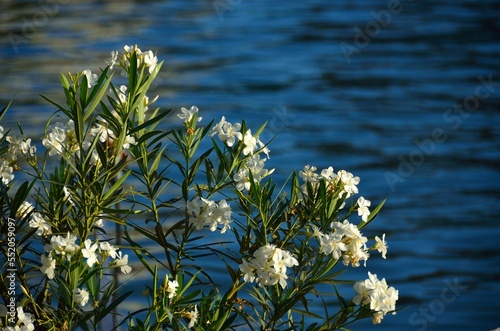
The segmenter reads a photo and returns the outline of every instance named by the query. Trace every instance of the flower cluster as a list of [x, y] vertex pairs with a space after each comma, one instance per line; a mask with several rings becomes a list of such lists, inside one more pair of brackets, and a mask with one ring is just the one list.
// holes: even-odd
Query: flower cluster
[[243, 141], [243, 136], [241, 132], [240, 133], [241, 127], [241, 123], [235, 123], [234, 125], [229, 122], [227, 122], [225, 116], [223, 116], [219, 123], [214, 126], [210, 132], [210, 136], [213, 136], [217, 134], [219, 139], [227, 144], [228, 147], [233, 147], [236, 141]]
[[365, 267], [366, 265], [366, 261], [369, 257], [368, 249], [366, 245], [367, 238], [362, 235], [357, 226], [351, 223], [347, 219], [342, 222], [333, 222], [331, 225], [332, 233], [324, 234], [316, 228], [314, 228], [314, 233], [319, 239], [321, 252], [327, 255], [331, 254], [336, 261], [341, 258], [343, 259], [343, 263], [346, 267], [350, 264], [354, 267], [359, 267], [361, 261], [365, 261]]
[[19, 153], [26, 157], [31, 157], [35, 156], [36, 152], [36, 146], [31, 146], [31, 139], [24, 136], [9, 135], [5, 138], [9, 142], [9, 146], [7, 155], [7, 159], [13, 162], [17, 160]]
[[13, 167], [10, 166], [9, 163], [4, 160], [0, 162], [0, 176], [4, 185], [7, 185], [14, 179], [13, 170], [14, 172]]
[[[301, 187], [303, 192], [307, 197], [307, 187], [309, 183], [312, 187], [313, 191], [317, 190], [320, 181], [324, 181], [329, 192], [338, 194], [338, 196], [346, 199], [354, 195], [359, 193], [357, 186], [360, 182], [360, 178], [345, 170], [341, 170], [335, 173], [333, 167], [329, 167], [320, 171], [320, 175], [316, 172], [317, 168], [315, 166], [305, 165], [303, 169], [299, 172], [299, 176], [303, 179], [304, 183]], [[359, 197], [357, 201], [358, 211], [358, 215], [361, 216], [363, 221], [366, 222], [370, 214], [369, 206], [371, 206], [371, 202], [363, 197]], [[341, 210], [345, 205], [344, 203], [340, 207]]]
[[2, 328], [0, 328], [0, 330], [11, 331], [32, 331], [36, 328], [35, 327], [33, 323], [32, 314], [24, 312], [23, 307], [18, 307], [16, 308], [17, 314], [17, 319], [18, 319], [17, 323], [13, 326], [9, 326]]
[[275, 245], [268, 244], [261, 247], [254, 252], [253, 257], [250, 262], [242, 259], [242, 264], [239, 265], [239, 269], [244, 273], [244, 280], [247, 282], [252, 282], [256, 281], [260, 286], [280, 284], [283, 289], [287, 286], [287, 281], [288, 277], [286, 274], [288, 268], [298, 265], [298, 262], [289, 252], [276, 247]]
[[316, 188], [318, 183], [323, 179], [326, 183], [328, 188], [333, 191], [340, 185], [339, 195], [345, 195], [345, 198], [348, 198], [352, 195], [358, 193], [357, 185], [359, 184], [360, 178], [347, 171], [343, 170], [338, 171], [336, 175], [332, 166], [322, 170], [320, 174], [316, 173], [317, 168], [314, 166], [306, 165], [299, 173], [299, 175], [305, 182], [302, 188], [304, 192], [307, 192], [307, 183], [312, 184], [313, 188]]
[[[76, 138], [75, 133], [74, 122], [70, 119], [66, 124], [58, 122], [48, 127], [48, 131], [42, 143], [47, 149], [50, 156], [59, 155], [66, 153], [80, 153], [80, 147]], [[109, 147], [116, 145], [117, 137], [115, 133], [110, 129], [106, 121], [98, 116], [96, 123], [90, 128], [89, 133], [85, 138], [82, 147], [86, 149], [92, 145], [92, 140], [96, 137], [98, 137], [99, 141]], [[122, 148], [125, 150], [129, 149], [131, 145], [135, 145], [136, 141], [134, 137], [130, 135], [127, 135], [123, 142]], [[94, 165], [99, 162], [99, 156], [96, 149], [92, 149], [91, 161]]]
[[356, 294], [352, 301], [357, 305], [369, 306], [370, 310], [374, 311], [373, 320], [373, 324], [379, 324], [385, 315], [389, 313], [395, 314], [395, 305], [398, 298], [398, 291], [393, 287], [388, 287], [385, 278], [381, 280], [378, 279], [376, 274], [368, 273], [369, 278], [365, 280], [356, 282], [354, 285], [354, 289]]
[[50, 243], [45, 246], [46, 255], [41, 256], [42, 265], [40, 269], [42, 273], [46, 275], [49, 279], [53, 279], [55, 275], [55, 270], [66, 261], [70, 261], [73, 259], [85, 258], [85, 261], [88, 267], [92, 267], [96, 264], [103, 265], [108, 256], [115, 260], [109, 266], [119, 267], [123, 274], [127, 274], [132, 270], [128, 263], [128, 255], [123, 256], [121, 251], [118, 251], [118, 248], [105, 241], [100, 243], [96, 240], [94, 243], [89, 239], [85, 240], [82, 245], [76, 244], [77, 237], [68, 232], [66, 236], [56, 235], [51, 237]]
[[21, 219], [23, 219], [27, 217], [34, 209], [33, 204], [27, 201], [24, 201], [18, 208], [18, 209], [16, 212], [16, 218]]
[[266, 159], [260, 158], [259, 154], [254, 154], [246, 159], [244, 164], [234, 176], [234, 179], [236, 183], [236, 189], [240, 191], [246, 190], [250, 190], [251, 184], [251, 177], [255, 183], [257, 183], [267, 176], [273, 173], [275, 169], [268, 170], [264, 168], [265, 162]]
[[79, 149], [78, 142], [76, 138], [75, 131], [74, 123], [71, 119], [66, 123], [58, 122], [48, 127], [48, 132], [45, 137], [42, 141], [42, 144], [46, 147], [48, 152], [50, 156], [58, 155], [62, 154], [66, 151], [71, 154]]
[[269, 170], [264, 168], [266, 159], [260, 157], [259, 153], [263, 152], [268, 159], [270, 151], [264, 143], [259, 139], [258, 135], [254, 136], [251, 132], [251, 129], [246, 130], [244, 136], [240, 131], [243, 126], [239, 123], [233, 124], [227, 121], [225, 117], [223, 116], [219, 123], [214, 126], [210, 132], [210, 136], [214, 136], [217, 135], [220, 140], [225, 143], [228, 147], [232, 148], [240, 142], [243, 144], [242, 154], [247, 157], [239, 169], [234, 175], [234, 179], [236, 183], [236, 189], [240, 191], [246, 190], [250, 190], [252, 178], [253, 178], [253, 182], [258, 183], [265, 177], [273, 173], [274, 169]]
[[229, 122], [227, 122], [225, 117], [223, 116], [219, 123], [214, 126], [211, 131], [210, 136], [217, 135], [220, 140], [226, 143], [227, 147], [233, 147], [236, 142], [241, 142], [244, 144], [243, 153], [245, 155], [253, 155], [255, 152], [260, 151], [264, 153], [269, 159], [269, 153], [270, 151], [264, 143], [260, 140], [258, 136], [253, 136], [250, 129], [246, 129], [244, 136], [240, 131], [242, 127], [240, 123], [235, 123], [234, 125]]
[[209, 227], [212, 232], [213, 232], [217, 229], [218, 225], [222, 225], [221, 233], [225, 233], [230, 227], [232, 211], [230, 207], [225, 200], [221, 200], [218, 204], [216, 202], [202, 198], [197, 197], [192, 200], [187, 202], [187, 210], [188, 214], [193, 216], [195, 228], [198, 230], [202, 229], [205, 225]]
[[[98, 136], [99, 141], [107, 146], [115, 146], [118, 139], [116, 135], [109, 127], [107, 121], [100, 117], [98, 117], [96, 122], [90, 130], [90, 136], [93, 138]], [[131, 145], [136, 145], [137, 143], [135, 139], [131, 134], [126, 135], [122, 145], [123, 150], [129, 150]]]
[[[36, 234], [40, 236], [47, 236], [51, 234], [52, 234], [51, 226], [50, 225], [43, 216], [43, 215], [38, 212], [33, 212], [35, 213], [32, 213], [30, 218], [29, 225], [32, 229], [33, 228], [37, 229]], [[30, 209], [33, 209], [32, 205]]]
[[[113, 51], [107, 67], [99, 76], [88, 70], [62, 79], [67, 106], [49, 100], [61, 113], [47, 124], [42, 143], [45, 149], [42, 162], [38, 162], [35, 149], [28, 137], [11, 135], [0, 126], [0, 176], [4, 211], [17, 205], [15, 238], [9, 233], [9, 245], [19, 243], [19, 265], [29, 266], [18, 271], [23, 281], [19, 301], [29, 314], [17, 307], [18, 320], [8, 320], [12, 327], [0, 328], [17, 331], [34, 331], [36, 322], [41, 328], [88, 329], [102, 324], [102, 319], [118, 310], [129, 293], [121, 294], [119, 279], [107, 280], [110, 269], [127, 275], [132, 271], [127, 254], [109, 241], [102, 218], [117, 222], [116, 237], [122, 237], [119, 230], [128, 225], [139, 238], [132, 238], [125, 231], [125, 237], [153, 283], [142, 293], [148, 297], [148, 307], [129, 313], [127, 319], [131, 330], [148, 329], [239, 327], [274, 329], [300, 325], [308, 329], [342, 329], [359, 319], [373, 316], [373, 323], [379, 324], [386, 314], [394, 314], [399, 292], [373, 274], [354, 284], [355, 296], [347, 305], [335, 287], [339, 305], [329, 305], [340, 311], [332, 314], [324, 301], [326, 321], [306, 326], [310, 314], [296, 309], [308, 296], [324, 289], [326, 284], [346, 284], [338, 279], [346, 267], [366, 266], [371, 251], [378, 251], [385, 260], [388, 248], [385, 234], [368, 239], [361, 232], [377, 215], [384, 202], [371, 210], [371, 202], [358, 194], [360, 178], [345, 170], [335, 171], [332, 166], [321, 170], [307, 164], [297, 175], [293, 173], [282, 190], [271, 180], [261, 185], [275, 170], [266, 165], [271, 150], [258, 138], [265, 126], [251, 130], [244, 121], [230, 123], [225, 117], [204, 127], [198, 107], [181, 108], [177, 116], [184, 122], [177, 128], [165, 130], [161, 121], [168, 112], [161, 113], [159, 109], [145, 113], [153, 102], [146, 96], [162, 64], [151, 50], [144, 52], [135, 46], [124, 46], [124, 53]], [[196, 262], [208, 255], [219, 257], [229, 272], [230, 281], [221, 288]], [[201, 230], [206, 228], [230, 236], [221, 245], [201, 254], [196, 244]], [[34, 172], [32, 179], [17, 186], [12, 199], [9, 184], [24, 164], [16, 159], [23, 154]], [[115, 65], [126, 77], [127, 85], [115, 84], [110, 73]], [[173, 227], [161, 226], [170, 216], [183, 218]], [[167, 188], [170, 183], [179, 184], [182, 194]], [[356, 212], [361, 220], [357, 226], [349, 221]], [[213, 147], [201, 152], [206, 145], [204, 138], [212, 141]], [[158, 278], [166, 268], [169, 274], [162, 281]], [[137, 215], [148, 215], [143, 225]], [[40, 258], [33, 269], [33, 255]], [[61, 160], [53, 168], [54, 156]], [[163, 249], [147, 250], [157, 245]], [[170, 153], [171, 143], [177, 150]], [[36, 205], [26, 201], [32, 197]], [[180, 170], [168, 171], [173, 166]]]
[[165, 277], [165, 279], [163, 285], [163, 290], [168, 294], [168, 298], [171, 299], [175, 297], [179, 285], [177, 280], [169, 280], [169, 278], [168, 273]]
[[125, 45], [124, 48], [125, 53], [120, 61], [118, 61], [118, 57], [119, 53], [116, 51], [112, 51], [110, 54], [110, 58], [105, 62], [109, 65], [110, 69], [113, 69], [113, 66], [118, 63], [123, 69], [127, 70], [130, 66], [130, 60], [135, 52], [137, 59], [137, 67], [138, 69], [142, 67], [147, 68], [149, 73], [152, 74], [156, 68], [158, 64], [158, 60], [156, 55], [150, 50], [143, 52], [139, 49], [137, 45]]
[[[8, 135], [5, 139], [9, 144], [7, 149], [7, 153], [3, 156], [0, 162], [0, 177], [4, 185], [8, 185], [14, 178], [14, 174], [13, 173], [19, 169], [18, 162], [18, 156], [21, 154], [29, 160], [31, 158], [35, 156], [36, 152], [36, 147], [31, 145], [31, 139], [23, 136]], [[4, 129], [0, 125], [0, 139], [4, 138]]]

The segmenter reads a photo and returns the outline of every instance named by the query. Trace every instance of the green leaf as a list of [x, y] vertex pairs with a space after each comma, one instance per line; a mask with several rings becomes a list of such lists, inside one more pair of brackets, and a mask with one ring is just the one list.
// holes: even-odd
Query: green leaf
[[126, 172], [112, 185], [106, 193], [103, 198], [103, 200], [105, 200], [111, 196], [118, 188], [120, 188], [125, 181], [127, 179], [131, 172], [131, 170], [130, 170]]
[[104, 80], [107, 74], [108, 68], [106, 68], [101, 75], [96, 86], [94, 86], [93, 90], [88, 100], [92, 100], [90, 104], [86, 104], [85, 114], [83, 119], [85, 122], [94, 111], [97, 106], [101, 101], [104, 95], [107, 91], [113, 75], [112, 73], [109, 77]]
[[55, 106], [60, 110], [66, 114], [68, 114], [69, 111], [67, 109], [56, 102], [50, 99], [44, 95], [40, 94], [41, 97], [50, 103]]
[[[144, 257], [141, 251], [143, 250], [141, 249], [134, 249], [134, 251], [136, 255], [149, 272], [150, 274], [154, 274], [154, 271]], [[125, 234], [126, 238], [125, 238], [129, 243], [132, 247], [137, 248], [141, 248], [141, 246], [134, 241], [133, 240], [130, 236], [127, 230], [125, 230]]]
[[386, 197], [375, 209], [373, 209], [369, 216], [367, 220], [367, 222], [363, 222], [358, 225], [358, 228], [361, 229], [363, 228], [373, 221], [378, 214], [378, 213], [385, 203], [387, 199]]
[[[186, 284], [182, 284], [182, 288], [180, 292], [176, 295], [178, 296], [181, 296], [192, 284], [197, 277], [201, 271], [201, 270], [197, 272], [196, 272]], [[181, 281], [179, 281], [179, 284], [181, 284]], [[178, 275], [181, 276], [182, 274], [182, 273]]]
[[1, 110], [0, 111], [0, 120], [1, 120], [11, 105], [13, 101], [12, 98], [7, 105]]
[[[128, 88], [129, 92], [129, 95], [135, 95], [137, 87], [138, 74], [137, 69], [137, 55], [135, 51], [134, 51], [129, 61], [130, 65], [128, 69], [128, 76], [129, 84]], [[127, 100], [128, 102], [131, 100]]]
[[132, 134], [148, 127], [153, 127], [153, 124], [158, 124], [158, 122], [169, 114], [174, 109], [170, 109], [166, 111], [155, 117], [151, 118], [147, 121], [140, 125], [136, 127], [131, 129], [128, 134]]
[[323, 317], [319, 315], [312, 313], [308, 311], [303, 310], [295, 308], [291, 308], [291, 310], [300, 314], [303, 315], [310, 317], [319, 319], [323, 319]]
[[88, 85], [88, 80], [86, 75], [82, 75], [82, 80], [80, 86], [80, 102], [82, 109], [84, 109], [86, 105], [87, 101]]
[[128, 291], [112, 301], [110, 305], [106, 306], [107, 307], [103, 310], [99, 312], [101, 313], [99, 314], [101, 318], [99, 320], [103, 318], [113, 311], [115, 308], [129, 296], [134, 292], [132, 291]]

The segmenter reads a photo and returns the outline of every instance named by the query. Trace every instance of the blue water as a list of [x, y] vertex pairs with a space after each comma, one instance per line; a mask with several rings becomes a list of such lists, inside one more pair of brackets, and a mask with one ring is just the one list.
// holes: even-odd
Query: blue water
[[[387, 316], [376, 330], [490, 330], [500, 326], [500, 290], [499, 223], [500, 171], [500, 4], [496, 1], [401, 1], [399, 6], [390, 7], [395, 1], [265, 1], [261, 0], [183, 1], [121, 1], [114, 4], [101, 1], [61, 1], [59, 6], [45, 7], [55, 1], [3, 1], [0, 7], [0, 103], [5, 104], [15, 93], [15, 104], [2, 125], [13, 127], [18, 120], [36, 132], [52, 110], [37, 93], [60, 99], [59, 72], [99, 69], [111, 50], [121, 50], [124, 44], [139, 44], [143, 50], [154, 49], [165, 62], [158, 84], [151, 93], [160, 95], [158, 105], [165, 108], [197, 105], [207, 120], [225, 115], [231, 122], [244, 118], [255, 128], [266, 120], [270, 123], [264, 137], [278, 136], [271, 146], [270, 167], [275, 167], [279, 180], [306, 164], [348, 170], [361, 177], [360, 192], [374, 203], [388, 197], [387, 205], [367, 234], [391, 233], [387, 262], [374, 257], [368, 267], [400, 290], [399, 307], [408, 307], [394, 316]], [[357, 325], [358, 330], [376, 329], [368, 322]], [[354, 277], [364, 278], [366, 269], [353, 272]], [[226, 11], [217, 11], [213, 4], [226, 4]], [[463, 109], [453, 111], [454, 104], [464, 104]], [[366, 29], [368, 36], [357, 35]], [[377, 25], [374, 16], [381, 17]]]

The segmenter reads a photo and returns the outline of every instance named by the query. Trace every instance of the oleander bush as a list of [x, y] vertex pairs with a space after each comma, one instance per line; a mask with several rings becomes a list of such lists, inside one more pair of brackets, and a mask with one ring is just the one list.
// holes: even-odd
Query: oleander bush
[[[394, 314], [398, 291], [369, 271], [367, 280], [349, 281], [347, 274], [351, 268], [365, 268], [372, 253], [386, 259], [387, 247], [385, 235], [366, 238], [361, 231], [375, 219], [384, 202], [371, 209], [371, 202], [358, 194], [359, 178], [344, 170], [336, 171], [331, 167], [321, 170], [309, 165], [290, 175], [285, 185], [279, 186], [272, 180], [273, 170], [265, 166], [270, 155], [269, 142], [262, 142], [259, 137], [265, 127], [251, 128], [244, 122], [232, 123], [225, 118], [206, 122], [196, 107], [165, 110], [153, 107], [157, 98], [148, 98], [148, 92], [163, 64], [152, 51], [143, 52], [136, 46], [125, 46], [122, 54], [112, 52], [105, 68], [97, 75], [88, 71], [60, 76], [65, 102], [57, 102], [43, 96], [55, 109], [48, 121], [39, 147], [22, 129], [22, 123], [12, 129], [0, 126], [1, 244], [2, 268], [0, 290], [3, 301], [0, 325], [4, 330], [85, 330], [126, 328], [133, 330], [344, 330], [359, 319], [371, 318], [376, 325], [388, 314]], [[219, 269], [217, 278], [210, 272]], [[0, 112], [3, 117], [10, 104]]]

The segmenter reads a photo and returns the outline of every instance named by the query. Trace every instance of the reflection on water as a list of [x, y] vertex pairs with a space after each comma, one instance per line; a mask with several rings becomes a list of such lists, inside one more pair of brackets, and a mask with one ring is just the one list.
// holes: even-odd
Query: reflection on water
[[[198, 106], [207, 119], [224, 115], [234, 121], [244, 117], [253, 126], [269, 119], [268, 137], [279, 135], [272, 145], [271, 165], [281, 177], [305, 164], [348, 169], [362, 178], [361, 192], [374, 202], [388, 196], [387, 207], [368, 235], [382, 231], [391, 234], [389, 260], [384, 263], [375, 258], [369, 264], [370, 268], [400, 290], [400, 305], [409, 308], [385, 319], [379, 330], [440, 330], [488, 330], [500, 326], [497, 318], [500, 269], [497, 255], [499, 182], [500, 30], [500, 5], [494, 1], [403, 1], [380, 28], [363, 41], [357, 37], [391, 2], [385, 1], [328, 2], [319, 0], [293, 3], [282, 1], [233, 1], [232, 9], [218, 15], [211, 1], [153, 1], [89, 2], [67, 0], [49, 8], [56, 1], [3, 1], [0, 9], [1, 63], [0, 103], [4, 104], [15, 95], [15, 103], [5, 125], [13, 127], [16, 120], [37, 128], [54, 110], [39, 97], [38, 92], [60, 100], [59, 73], [87, 69], [98, 70], [111, 50], [121, 49], [124, 44], [138, 44], [144, 49], [157, 49], [165, 68], [153, 92], [161, 96], [159, 102], [162, 107]], [[448, 283], [456, 282], [467, 289], [458, 291], [454, 300], [442, 305], [441, 293]], [[356, 51], [347, 56], [342, 42]], [[365, 270], [355, 270], [354, 275], [364, 277]]]

